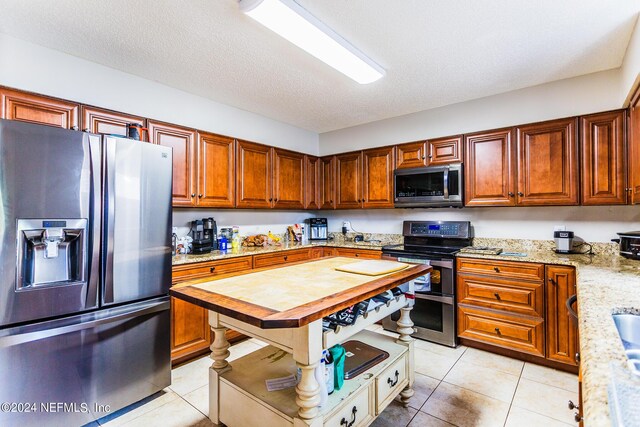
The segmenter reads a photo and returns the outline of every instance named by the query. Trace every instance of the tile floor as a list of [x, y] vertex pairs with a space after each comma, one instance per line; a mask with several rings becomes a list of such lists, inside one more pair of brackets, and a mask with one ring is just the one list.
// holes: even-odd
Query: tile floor
[[[542, 426], [548, 427], [574, 425], [573, 412], [567, 409], [567, 400], [577, 401], [577, 376], [462, 346], [453, 349], [422, 341], [416, 341], [416, 370], [415, 395], [406, 409], [394, 401], [371, 425], [377, 427], [478, 426], [498, 426], [517, 427]], [[129, 427], [154, 425], [184, 427], [189, 426], [213, 426], [206, 416], [208, 412], [208, 368], [211, 362], [207, 356], [172, 370], [172, 384], [162, 392], [125, 411], [121, 411], [103, 420], [102, 424], [110, 427], [123, 426]], [[240, 357], [257, 349], [265, 344], [252, 338], [232, 346], [230, 360]], [[382, 333], [391, 334], [375, 324], [371, 329]]]

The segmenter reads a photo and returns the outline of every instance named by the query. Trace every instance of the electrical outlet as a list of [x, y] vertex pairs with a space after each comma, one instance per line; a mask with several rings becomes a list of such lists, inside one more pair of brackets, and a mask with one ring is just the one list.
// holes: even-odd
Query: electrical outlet
[[343, 221], [343, 227], [347, 228], [349, 231], [351, 228], [351, 226], [350, 221]]
[[556, 225], [553, 230], [554, 232], [557, 231], [566, 231], [566, 227], [563, 225]]

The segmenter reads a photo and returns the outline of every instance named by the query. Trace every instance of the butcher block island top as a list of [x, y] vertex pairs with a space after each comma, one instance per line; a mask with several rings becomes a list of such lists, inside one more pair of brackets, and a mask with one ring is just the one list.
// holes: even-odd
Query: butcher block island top
[[309, 323], [421, 276], [431, 271], [432, 267], [425, 265], [412, 265], [402, 266], [392, 261], [376, 261], [376, 268], [389, 262], [389, 266], [397, 265], [403, 269], [393, 272], [375, 276], [340, 271], [336, 269], [354, 263], [354, 258], [338, 257], [329, 257], [285, 266], [264, 268], [245, 273], [236, 273], [219, 276], [213, 279], [200, 279], [187, 282], [170, 290], [170, 295], [262, 329], [301, 327]]

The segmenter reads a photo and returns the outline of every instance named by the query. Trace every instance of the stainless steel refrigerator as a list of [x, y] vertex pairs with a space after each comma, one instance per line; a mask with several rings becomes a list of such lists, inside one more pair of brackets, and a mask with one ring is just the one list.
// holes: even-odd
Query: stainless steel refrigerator
[[80, 425], [91, 422], [161, 390], [170, 384], [170, 306], [168, 294], [171, 280], [171, 210], [172, 152], [169, 148], [121, 138], [102, 136], [33, 124], [0, 120], [0, 405], [0, 425]]

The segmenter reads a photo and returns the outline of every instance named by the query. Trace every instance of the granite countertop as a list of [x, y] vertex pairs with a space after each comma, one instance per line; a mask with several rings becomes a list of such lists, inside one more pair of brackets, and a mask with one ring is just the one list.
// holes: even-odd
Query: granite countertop
[[608, 389], [614, 371], [619, 372], [630, 373], [623, 347], [612, 317], [612, 313], [629, 312], [639, 313], [640, 305], [640, 261], [630, 260], [619, 256], [604, 246], [594, 255], [560, 255], [553, 252], [550, 248], [536, 247], [527, 250], [520, 247], [511, 248], [496, 244], [506, 251], [524, 251], [528, 255], [524, 257], [493, 255], [458, 254], [459, 257], [467, 257], [576, 266], [579, 316], [580, 354], [583, 385], [583, 400], [584, 420], [586, 426], [610, 426], [611, 422], [608, 398]]
[[236, 257], [248, 256], [290, 250], [317, 247], [336, 247], [362, 249], [366, 249], [381, 250], [382, 246], [389, 244], [382, 241], [378, 242], [361, 242], [357, 243], [345, 241], [328, 241], [326, 242], [316, 242], [303, 244], [299, 243], [284, 243], [279, 246], [253, 247], [241, 247], [236, 250], [229, 249], [228, 251], [224, 252], [216, 250], [209, 253], [197, 255], [191, 254], [177, 255], [172, 258], [172, 265], [178, 265], [226, 259]]

